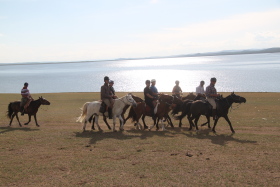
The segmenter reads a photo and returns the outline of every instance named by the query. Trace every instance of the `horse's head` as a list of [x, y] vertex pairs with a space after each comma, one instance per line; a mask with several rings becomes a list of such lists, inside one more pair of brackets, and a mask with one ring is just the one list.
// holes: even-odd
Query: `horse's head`
[[246, 103], [246, 99], [243, 97], [236, 95], [233, 91], [230, 95], [230, 96], [234, 103]]
[[187, 100], [185, 99], [194, 100], [196, 97], [196, 95], [191, 92], [192, 93], [190, 93], [186, 96], [182, 97], [182, 100]]
[[139, 102], [144, 102], [142, 101], [144, 100], [139, 97], [131, 94], [133, 99], [136, 100], [134, 101], [138, 103]]
[[124, 97], [126, 98], [124, 102], [128, 105], [132, 105], [134, 107], [138, 106], [137, 105], [137, 104], [133, 98], [132, 94], [128, 94]]
[[170, 105], [173, 103], [174, 99], [174, 97], [166, 94], [162, 94], [160, 95], [158, 100], [160, 101], [158, 102], [164, 102], [169, 104]]
[[50, 102], [41, 96], [40, 98], [39, 96], [39, 100], [42, 105], [50, 105]]

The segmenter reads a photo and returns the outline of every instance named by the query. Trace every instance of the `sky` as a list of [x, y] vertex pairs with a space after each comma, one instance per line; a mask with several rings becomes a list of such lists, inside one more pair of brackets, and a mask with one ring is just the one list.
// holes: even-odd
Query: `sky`
[[149, 0], [0, 0], [0, 63], [29, 62], [54, 62], [99, 60], [123, 58], [134, 58], [188, 54], [220, 51], [224, 50], [257, 49], [280, 47], [280, 0]]

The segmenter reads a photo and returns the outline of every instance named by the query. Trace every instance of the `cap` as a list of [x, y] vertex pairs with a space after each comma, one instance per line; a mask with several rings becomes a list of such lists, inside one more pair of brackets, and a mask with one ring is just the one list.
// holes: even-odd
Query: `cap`
[[156, 80], [154, 79], [152, 79], [151, 82], [156, 82]]

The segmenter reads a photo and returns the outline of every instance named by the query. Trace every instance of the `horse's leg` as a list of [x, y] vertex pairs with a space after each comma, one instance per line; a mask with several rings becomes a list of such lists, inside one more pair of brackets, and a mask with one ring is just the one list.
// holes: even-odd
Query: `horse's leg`
[[164, 122], [163, 124], [163, 119], [161, 119], [162, 132], [163, 131], [167, 130], [165, 128]]
[[169, 121], [171, 127], [174, 128], [174, 126], [171, 119], [169, 115], [167, 115], [168, 117], [167, 118]]
[[190, 126], [189, 129], [189, 131], [192, 130], [193, 125], [194, 126], [192, 121], [194, 118], [189, 116], [186, 118], [188, 118]]
[[102, 130], [99, 125], [98, 120], [99, 116], [98, 115], [95, 115], [94, 119], [95, 117], [95, 122], [97, 126], [99, 131], [103, 131]]
[[198, 115], [195, 119], [194, 123], [195, 122], [196, 131], [198, 131], [198, 125], [197, 124], [200, 117], [200, 115]]
[[180, 119], [179, 122], [179, 126], [181, 129], [182, 125], [182, 119]]
[[121, 115], [118, 116], [118, 117], [120, 121], [120, 129], [118, 130], [123, 131], [124, 129], [124, 123], [123, 119]]
[[92, 130], [95, 130], [95, 117], [96, 116], [92, 117]]
[[232, 133], [236, 133], [235, 132], [229, 119], [227, 115], [223, 117], [225, 118], [225, 119], [228, 123], [232, 132]]
[[210, 116], [206, 116], [208, 124], [208, 128], [211, 129], [210, 122]]
[[[154, 122], [152, 126], [150, 126], [149, 130], [151, 130], [155, 125], [156, 127], [156, 118], [154, 118], [153, 121]], [[158, 129], [158, 123], [157, 125], [157, 131]]]
[[148, 129], [148, 126], [146, 124], [144, 118], [145, 120], [145, 115], [142, 116], [142, 121], [144, 125], [144, 129]]
[[[159, 121], [161, 119], [157, 118], [156, 125], [156, 130], [159, 130], [159, 125], [158, 127]], [[162, 120], [163, 122], [163, 119]]]
[[28, 114], [29, 120], [28, 122], [23, 125], [28, 125], [31, 120], [31, 116], [32, 115]]
[[113, 115], [113, 132], [117, 132], [115, 129], [116, 121], [116, 117], [117, 116]]
[[83, 132], [87, 131], [86, 130], [86, 128], [87, 120], [84, 121]]
[[37, 127], [39, 127], [39, 123], [38, 125], [36, 115], [35, 113], [34, 116], [35, 122]]
[[107, 121], [107, 118], [104, 114], [103, 116], [103, 120], [107, 126], [110, 131], [111, 129], [111, 128]]
[[215, 128], [217, 123], [219, 119], [218, 117], [214, 122], [214, 125], [212, 129], [213, 132], [216, 133]]

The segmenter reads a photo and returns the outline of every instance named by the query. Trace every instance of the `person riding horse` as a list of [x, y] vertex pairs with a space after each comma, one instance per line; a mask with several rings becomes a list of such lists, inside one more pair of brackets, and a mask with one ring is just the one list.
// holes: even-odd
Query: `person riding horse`
[[144, 89], [144, 99], [147, 106], [148, 104], [149, 108], [150, 106], [151, 112], [152, 117], [154, 117], [155, 113], [154, 115], [154, 108], [153, 99], [154, 101], [153, 93], [150, 88], [150, 80], [146, 80], [146, 87]]
[[[104, 84], [105, 85], [101, 86], [101, 99], [106, 105], [108, 109], [108, 113], [109, 119], [112, 119], [112, 112], [113, 100], [112, 96], [113, 96], [111, 92], [108, 84], [109, 82], [109, 78], [110, 77], [106, 76], [104, 78]], [[102, 109], [104, 108], [103, 107], [100, 107], [100, 112], [103, 113], [107, 110]]]
[[205, 95], [204, 86], [205, 82], [204, 81], [200, 81], [200, 85], [197, 87], [196, 88], [196, 93], [198, 97], [198, 99], [203, 100], [204, 101], [206, 97]]
[[217, 112], [215, 98], [219, 97], [220, 95], [221, 94], [217, 94], [217, 92], [215, 86], [217, 79], [214, 77], [210, 79], [210, 85], [206, 87], [206, 97], [208, 101], [212, 106], [212, 111], [213, 119], [214, 121], [217, 117]]
[[113, 80], [109, 80], [109, 87], [112, 94], [112, 98], [114, 99], [118, 98], [115, 94], [115, 90], [113, 86], [114, 85], [114, 81]]
[[21, 99], [20, 107], [21, 115], [23, 116], [25, 112], [25, 108], [28, 107], [29, 104], [33, 99], [28, 89], [28, 85], [30, 85], [26, 82], [25, 81], [24, 86], [21, 91], [22, 98]]
[[180, 86], [179, 87], [179, 82], [177, 79], [175, 82], [176, 85], [173, 87], [172, 94], [173, 96], [177, 96], [175, 97], [181, 98], [182, 90]]

